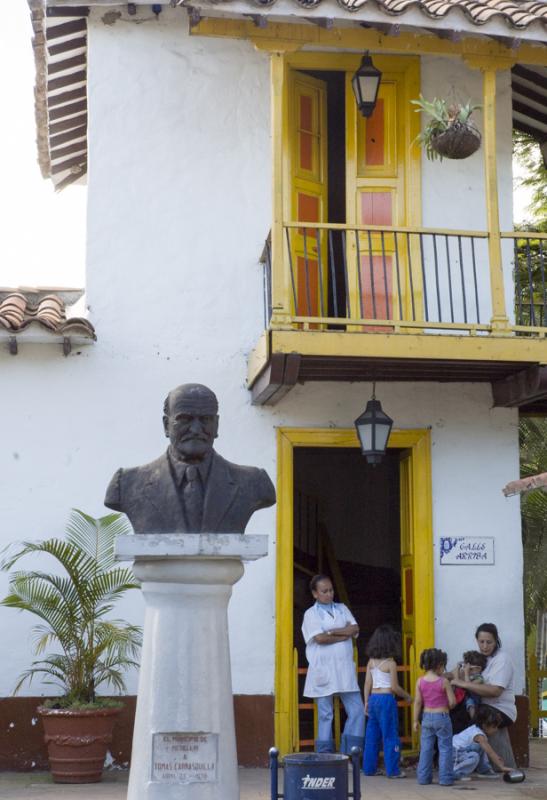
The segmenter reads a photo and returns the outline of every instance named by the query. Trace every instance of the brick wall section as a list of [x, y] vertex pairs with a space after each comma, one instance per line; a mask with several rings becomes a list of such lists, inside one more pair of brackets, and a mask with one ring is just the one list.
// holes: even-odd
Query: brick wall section
[[[42, 725], [35, 708], [45, 701], [43, 697], [15, 697], [0, 699], [0, 770], [28, 771], [48, 769], [47, 751], [43, 739]], [[236, 695], [234, 701], [238, 758], [238, 764], [247, 767], [267, 766], [269, 748], [274, 744], [274, 730], [273, 719], [274, 703], [273, 696], [261, 695]], [[130, 759], [136, 696], [129, 696], [125, 699], [125, 706], [117, 720], [114, 730], [111, 751], [113, 760], [116, 765], [128, 767]]]

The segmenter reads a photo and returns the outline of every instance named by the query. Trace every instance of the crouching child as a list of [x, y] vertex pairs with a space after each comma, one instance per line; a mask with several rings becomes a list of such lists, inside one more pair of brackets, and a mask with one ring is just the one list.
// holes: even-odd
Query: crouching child
[[490, 763], [497, 765], [501, 772], [510, 772], [512, 768], [506, 767], [502, 759], [493, 749], [487, 738], [498, 729], [502, 721], [499, 713], [491, 707], [479, 705], [472, 724], [461, 732], [453, 736], [453, 764], [455, 780], [469, 780], [472, 773], [476, 771], [477, 777], [497, 777]]

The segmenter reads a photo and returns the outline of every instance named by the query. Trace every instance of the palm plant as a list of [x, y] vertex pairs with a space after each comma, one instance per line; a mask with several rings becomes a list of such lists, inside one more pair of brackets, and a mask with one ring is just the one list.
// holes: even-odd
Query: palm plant
[[42, 674], [44, 683], [59, 686], [63, 695], [57, 703], [63, 707], [81, 707], [96, 703], [96, 691], [101, 687], [111, 686], [120, 693], [125, 690], [124, 670], [137, 665], [136, 659], [142, 641], [141, 628], [122, 621], [108, 618], [116, 602], [128, 589], [140, 588], [130, 569], [115, 566], [114, 545], [117, 535], [132, 532], [128, 523], [121, 514], [110, 514], [97, 520], [74, 508], [68, 522], [64, 540], [53, 538], [39, 542], [24, 541], [8, 547], [0, 564], [1, 570], [8, 571], [25, 556], [35, 554], [52, 556], [63, 570], [63, 574], [38, 570], [18, 571], [11, 574], [8, 594], [0, 603], [6, 607], [29, 611], [42, 621], [32, 629], [36, 637], [34, 649], [36, 656], [41, 656], [51, 645], [58, 644], [60, 651], [43, 656], [22, 673], [15, 688], [15, 694], [25, 682], [31, 682], [35, 675]]

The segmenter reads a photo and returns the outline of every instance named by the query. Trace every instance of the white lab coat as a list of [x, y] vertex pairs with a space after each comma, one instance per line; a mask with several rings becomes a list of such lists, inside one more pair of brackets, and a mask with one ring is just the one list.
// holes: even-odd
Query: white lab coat
[[353, 654], [353, 646], [352, 639], [322, 646], [316, 642], [314, 637], [329, 630], [344, 627], [349, 624], [356, 624], [356, 620], [344, 604], [334, 603], [334, 618], [320, 613], [315, 604], [305, 612], [302, 627], [302, 631], [306, 645], [306, 655], [309, 666], [303, 693], [307, 697], [313, 698], [327, 696], [335, 693], [359, 691]]

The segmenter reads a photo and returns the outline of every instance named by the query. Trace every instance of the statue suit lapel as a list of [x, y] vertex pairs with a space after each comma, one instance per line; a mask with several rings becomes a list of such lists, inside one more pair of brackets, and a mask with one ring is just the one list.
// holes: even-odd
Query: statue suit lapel
[[234, 501], [238, 491], [238, 486], [234, 479], [228, 463], [214, 451], [204, 500], [204, 510], [201, 530], [205, 533], [218, 531], [218, 526]]
[[147, 499], [154, 507], [158, 513], [158, 520], [161, 520], [164, 531], [173, 531], [186, 532], [187, 528], [178, 491], [172, 476], [167, 455], [165, 454], [152, 463], [144, 488]]

